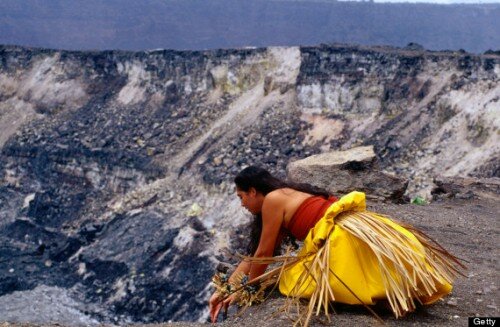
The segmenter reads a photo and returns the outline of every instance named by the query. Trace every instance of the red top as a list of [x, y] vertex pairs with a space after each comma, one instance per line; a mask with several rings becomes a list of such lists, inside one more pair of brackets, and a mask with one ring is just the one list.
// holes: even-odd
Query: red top
[[336, 197], [332, 196], [326, 199], [321, 196], [313, 196], [306, 199], [299, 207], [291, 219], [288, 225], [288, 229], [293, 236], [300, 240], [305, 239], [310, 229], [313, 228], [317, 221], [321, 219], [328, 208], [331, 204], [338, 200]]

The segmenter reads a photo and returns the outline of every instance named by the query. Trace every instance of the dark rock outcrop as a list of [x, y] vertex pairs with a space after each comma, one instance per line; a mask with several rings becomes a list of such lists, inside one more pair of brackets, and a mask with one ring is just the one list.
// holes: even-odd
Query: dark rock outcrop
[[484, 178], [480, 179], [471, 177], [437, 177], [434, 181], [436, 186], [431, 192], [435, 200], [445, 198], [458, 198], [467, 199], [481, 197], [487, 197], [494, 198], [500, 194], [500, 178], [492, 177], [494, 178]]

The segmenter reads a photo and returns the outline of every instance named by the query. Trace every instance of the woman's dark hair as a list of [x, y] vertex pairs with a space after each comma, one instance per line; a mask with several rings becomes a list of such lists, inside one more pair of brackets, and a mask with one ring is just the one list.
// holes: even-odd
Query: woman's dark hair
[[[298, 183], [286, 182], [273, 176], [266, 170], [260, 167], [255, 166], [251, 166], [244, 169], [235, 177], [234, 181], [237, 187], [238, 188], [247, 193], [252, 186], [258, 192], [265, 195], [277, 189], [284, 188], [291, 188], [303, 192], [327, 198], [329, 197], [329, 193], [325, 190], [305, 183]], [[262, 218], [260, 213], [254, 217], [252, 225], [249, 245], [247, 250], [251, 254], [255, 253], [259, 243], [262, 229]], [[280, 248], [278, 244], [276, 248]]]
[[272, 191], [281, 188], [286, 187], [286, 183], [277, 178], [273, 176], [266, 170], [262, 168], [255, 166], [251, 166], [244, 169], [235, 177], [234, 181], [237, 187], [243, 191], [248, 192], [251, 187], [255, 188], [256, 190], [264, 195], [266, 195]]

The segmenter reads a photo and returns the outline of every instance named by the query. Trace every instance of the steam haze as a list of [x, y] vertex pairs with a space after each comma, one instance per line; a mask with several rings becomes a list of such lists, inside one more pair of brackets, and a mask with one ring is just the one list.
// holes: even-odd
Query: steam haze
[[451, 1], [438, 2], [456, 4], [345, 2], [310, 0], [295, 1], [291, 0], [214, 0], [210, 1], [198, 0], [170, 1], [148, 0], [139, 2], [127, 0], [89, 1], [70, 1], [54, 0], [50, 1], [30, 0], [20, 2], [16, 0], [5, 0], [0, 3], [0, 44], [5, 44], [75, 50], [106, 49], [138, 50], [157, 49], [181, 49], [194, 50], [224, 48], [313, 45], [324, 43], [350, 43], [368, 45], [387, 45], [403, 47], [412, 41], [432, 50], [464, 50], [477, 53], [500, 48], [500, 4], [457, 4]]

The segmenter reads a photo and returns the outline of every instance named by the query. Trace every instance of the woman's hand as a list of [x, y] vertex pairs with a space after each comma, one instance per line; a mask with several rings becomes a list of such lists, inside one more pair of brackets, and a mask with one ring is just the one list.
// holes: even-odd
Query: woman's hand
[[212, 323], [216, 323], [219, 314], [221, 309], [223, 308], [226, 313], [229, 306], [229, 305], [233, 304], [236, 299], [236, 294], [233, 294], [223, 300], [219, 293], [215, 292], [211, 297], [209, 301], [210, 316], [211, 320]]
[[210, 299], [209, 300], [209, 307], [211, 322], [214, 323], [218, 320], [217, 319], [218, 315], [223, 304], [221, 300], [223, 300], [218, 292], [214, 292]]

